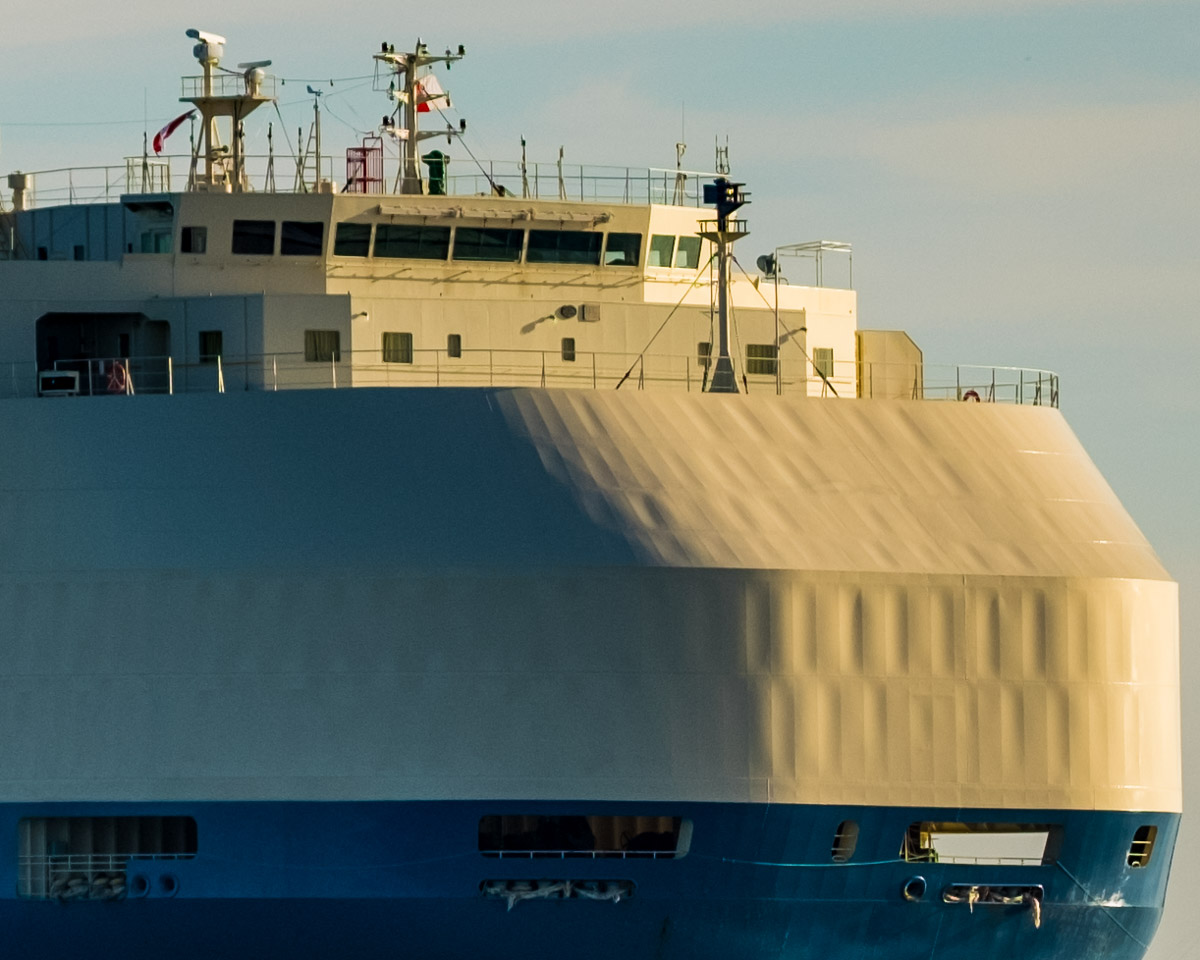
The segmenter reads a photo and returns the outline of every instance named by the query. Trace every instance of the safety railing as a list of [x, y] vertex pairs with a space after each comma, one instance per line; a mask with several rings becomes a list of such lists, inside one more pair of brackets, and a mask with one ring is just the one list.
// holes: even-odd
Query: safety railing
[[[459, 161], [446, 179], [448, 193], [459, 196], [502, 193], [512, 196], [548, 200], [588, 201], [629, 204], [702, 205], [702, 183], [710, 182], [717, 174], [659, 168], [529, 162], [523, 173], [519, 162], [485, 161], [478, 166]], [[117, 201], [123, 194], [185, 192], [189, 187], [192, 158], [187, 154], [127, 157], [121, 165], [65, 167], [27, 173], [29, 186], [24, 199], [25, 207]], [[248, 188], [256, 193], [305, 193], [313, 191], [315, 158], [309, 154], [298, 160], [291, 145], [288, 152], [273, 155], [247, 154], [242, 157]], [[321, 155], [320, 178], [344, 186], [339, 179], [345, 172], [344, 155], [333, 153]], [[386, 159], [382, 193], [390, 193], [396, 184], [397, 159]]]
[[103, 900], [116, 899], [125, 896], [127, 872], [130, 861], [170, 861], [195, 859], [193, 854], [87, 853], [83, 854], [59, 854], [23, 855], [18, 857], [17, 891], [19, 896], [32, 899], [76, 900], [81, 899]]
[[[48, 372], [67, 373], [78, 385], [64, 390], [60, 381], [43, 394], [82, 396], [267, 391], [361, 387], [524, 387], [550, 389], [639, 390], [698, 392], [708, 388], [712, 359], [708, 356], [572, 351], [569, 358], [560, 350], [512, 349], [412, 350], [388, 360], [375, 348], [313, 358], [298, 352], [177, 360], [171, 356], [59, 359], [40, 368], [34, 361], [0, 362], [0, 398], [37, 397]], [[806, 395], [811, 397], [957, 401], [1058, 407], [1060, 377], [1048, 371], [1027, 368], [848, 361], [819, 369], [805, 356], [757, 359], [734, 363], [740, 391], [752, 394]]]

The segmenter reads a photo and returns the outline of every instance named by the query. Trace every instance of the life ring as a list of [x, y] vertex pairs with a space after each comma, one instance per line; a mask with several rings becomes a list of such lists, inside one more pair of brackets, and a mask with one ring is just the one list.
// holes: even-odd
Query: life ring
[[124, 364], [120, 361], [113, 361], [108, 372], [107, 385], [108, 392], [114, 394], [127, 392], [128, 384], [128, 374]]
[[969, 389], [963, 393], [962, 398], [963, 401], [967, 401], [982, 402], [979, 393], [973, 389]]

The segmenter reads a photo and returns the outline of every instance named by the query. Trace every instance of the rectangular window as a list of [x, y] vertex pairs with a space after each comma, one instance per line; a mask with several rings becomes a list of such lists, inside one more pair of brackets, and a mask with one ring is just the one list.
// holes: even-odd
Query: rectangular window
[[711, 342], [704, 341], [697, 343], [697, 362], [703, 368], [707, 369], [711, 363], [712, 355], [712, 346]]
[[1049, 824], [927, 822], [917, 822], [910, 825], [906, 834], [903, 850], [904, 858], [909, 861], [1001, 865], [1035, 865], [1055, 862], [1061, 843], [1062, 826]]
[[76, 261], [81, 261], [85, 260], [85, 247], [82, 245], [73, 245], [73, 259]]
[[181, 232], [181, 252], [189, 254], [206, 254], [207, 238], [207, 228], [203, 226], [197, 227], [182, 227]]
[[151, 254], [171, 253], [172, 248], [172, 235], [170, 230], [165, 228], [143, 231], [140, 236], [140, 253]]
[[343, 222], [336, 225], [334, 256], [368, 257], [370, 250], [371, 224], [355, 223]]
[[675, 237], [666, 235], [652, 235], [649, 248], [647, 267], [670, 267], [675, 244]]
[[683, 236], [679, 238], [675, 261], [675, 268], [695, 269], [699, 267], [701, 238], [697, 236]]
[[275, 234], [275, 222], [268, 220], [233, 220], [232, 254], [271, 256], [274, 252]]
[[746, 344], [746, 373], [751, 374], [775, 376], [776, 371], [777, 346], [773, 344]]
[[374, 255], [378, 257], [439, 260], [447, 260], [450, 244], [450, 227], [378, 224], [375, 231]]
[[518, 229], [496, 228], [478, 228], [458, 227], [455, 233], [453, 259], [469, 261], [517, 262], [520, 258], [525, 231]]
[[833, 348], [812, 348], [811, 354], [815, 375], [827, 379], [833, 377], [834, 369]]
[[280, 254], [287, 256], [318, 256], [322, 255], [324, 222], [283, 221], [281, 229], [281, 241]]
[[305, 330], [305, 361], [310, 362], [340, 362], [340, 332], [336, 330]]
[[382, 336], [382, 356], [383, 362], [413, 364], [413, 335], [409, 332], [385, 332]]
[[637, 267], [640, 263], [641, 234], [631, 233], [608, 233], [606, 239], [604, 262], [605, 266], [618, 266]]
[[566, 263], [596, 265], [600, 263], [602, 235], [598, 233], [539, 230], [532, 230], [529, 234], [528, 248], [526, 254], [526, 263]]
[[223, 333], [220, 329], [213, 331], [199, 331], [199, 360], [201, 364], [215, 363], [218, 357], [223, 356]]
[[448, 334], [447, 339], [447, 355], [451, 358], [461, 358], [462, 352], [462, 339], [460, 334]]
[[[17, 895], [30, 899], [85, 900], [116, 900], [131, 896], [144, 896], [149, 890], [146, 876], [136, 870], [132, 878], [127, 875], [129, 861], [193, 860], [198, 852], [197, 825], [192, 817], [125, 816], [121, 817], [66, 817], [21, 819], [18, 826]], [[169, 875], [160, 879], [159, 884], [169, 881]]]
[[575, 338], [563, 338], [561, 342], [561, 356], [563, 361], [574, 362], [576, 358], [575, 342]]
[[535, 815], [491, 815], [480, 818], [478, 834], [478, 848], [485, 857], [524, 859], [543, 858], [571, 858], [672, 859], [684, 857], [691, 845], [692, 822], [679, 817], [622, 815], [559, 816]]

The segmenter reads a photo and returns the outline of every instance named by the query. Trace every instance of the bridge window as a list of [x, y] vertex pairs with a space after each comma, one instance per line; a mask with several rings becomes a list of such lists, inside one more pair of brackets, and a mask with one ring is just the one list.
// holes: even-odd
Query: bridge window
[[675, 268], [695, 269], [699, 267], [701, 240], [699, 236], [681, 236], [679, 240], [675, 260]]
[[523, 859], [572, 858], [674, 859], [683, 857], [690, 847], [692, 822], [679, 817], [650, 816], [566, 815], [491, 815], [482, 817], [479, 823], [478, 848], [487, 857]]
[[218, 358], [223, 355], [223, 331], [219, 330], [199, 331], [199, 361], [203, 364], [216, 363]]
[[268, 220], [233, 220], [232, 254], [245, 255], [262, 255], [269, 256], [274, 253], [275, 239], [275, 222]]
[[374, 253], [375, 257], [444, 260], [448, 258], [450, 243], [450, 227], [380, 224], [376, 227]]
[[1157, 833], [1157, 827], [1152, 825], [1143, 825], [1136, 830], [1127, 857], [1127, 865], [1134, 868], [1141, 868], [1147, 866], [1150, 862]]
[[370, 250], [371, 224], [342, 222], [336, 226], [334, 256], [359, 257], [368, 257]]
[[706, 369], [710, 366], [712, 357], [712, 342], [703, 341], [697, 343], [697, 361], [700, 367]]
[[576, 360], [576, 347], [574, 338], [563, 338], [561, 344], [561, 356], [563, 361], [572, 362]]
[[640, 249], [643, 235], [635, 233], [608, 233], [606, 239], [604, 258], [604, 265], [609, 266], [618, 266], [637, 267], [640, 263]]
[[324, 222], [282, 221], [280, 255], [291, 256], [320, 256], [322, 252]]
[[774, 376], [776, 372], [776, 360], [778, 350], [776, 344], [746, 344], [746, 370], [747, 374], [769, 375]]
[[833, 349], [817, 347], [812, 349], [811, 354], [815, 375], [827, 379], [833, 378], [834, 372], [834, 362]]
[[448, 334], [447, 339], [447, 356], [451, 358], [461, 358], [462, 354], [462, 339], [460, 334]]
[[207, 238], [207, 228], [203, 226], [194, 226], [192, 227], [182, 227], [181, 232], [181, 252], [188, 254], [206, 254]]
[[411, 332], [384, 332], [382, 339], [382, 358], [385, 363], [401, 363], [412, 364], [414, 359], [413, 352], [413, 336]]
[[504, 262], [514, 262], [519, 261], [524, 238], [524, 231], [519, 229], [495, 228], [475, 228], [459, 227], [455, 234], [453, 259], [458, 260]]
[[336, 330], [305, 330], [305, 361], [310, 362], [335, 362], [340, 361], [340, 332]]
[[533, 230], [529, 234], [528, 248], [526, 254], [526, 263], [565, 263], [595, 265], [600, 263], [602, 235], [594, 232]]
[[675, 244], [675, 237], [666, 235], [652, 235], [649, 247], [647, 265], [649, 267], [670, 267]]

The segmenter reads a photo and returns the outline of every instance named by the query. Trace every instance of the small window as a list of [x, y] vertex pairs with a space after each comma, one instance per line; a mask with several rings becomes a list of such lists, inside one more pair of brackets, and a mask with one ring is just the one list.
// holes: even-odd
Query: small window
[[561, 356], [563, 361], [574, 362], [576, 358], [575, 338], [563, 338], [561, 342]]
[[1151, 859], [1158, 828], [1152, 825], [1143, 825], [1136, 830], [1127, 857], [1127, 865], [1134, 868], [1142, 868], [1148, 866]]
[[606, 243], [604, 257], [604, 264], [608, 266], [620, 266], [637, 267], [640, 262], [640, 251], [642, 235], [633, 233], [609, 233], [606, 238]]
[[413, 364], [413, 336], [411, 332], [384, 332], [382, 338], [382, 356], [383, 362]]
[[451, 232], [449, 227], [379, 224], [375, 231], [374, 253], [375, 257], [441, 260], [448, 259]]
[[594, 232], [530, 230], [526, 259], [526, 263], [566, 263], [596, 265], [600, 263], [602, 235]]
[[207, 228], [203, 226], [183, 227], [181, 231], [181, 252], [187, 254], [206, 254], [207, 238]]
[[460, 334], [448, 334], [447, 339], [447, 355], [451, 358], [461, 358], [462, 352], [462, 339]]
[[697, 362], [702, 368], [706, 369], [710, 366], [712, 357], [712, 343], [707, 341], [702, 341], [697, 344]]
[[310, 362], [340, 362], [340, 332], [336, 330], [305, 330], [305, 361]]
[[519, 229], [483, 228], [459, 227], [455, 232], [453, 258], [457, 260], [503, 262], [514, 262], [519, 261], [525, 232]]
[[670, 267], [675, 244], [675, 237], [666, 235], [652, 235], [649, 247], [647, 267]]
[[318, 256], [322, 254], [324, 222], [283, 221], [281, 231], [281, 255], [290, 256]]
[[[37, 252], [36, 259], [40, 261], [48, 261], [49, 257], [48, 252], [48, 248], [44, 246], [37, 246]], [[132, 248], [130, 244], [130, 253]]]
[[170, 230], [164, 228], [144, 231], [140, 236], [140, 252], [146, 254], [157, 254], [170, 253], [172, 249], [172, 238]]
[[695, 269], [699, 267], [701, 238], [697, 236], [683, 236], [679, 238], [675, 261], [675, 268]]
[[334, 256], [359, 257], [368, 257], [370, 249], [371, 225], [366, 223], [354, 223], [342, 222], [336, 226]]
[[833, 378], [834, 370], [833, 348], [819, 348], [813, 348], [811, 353], [814, 370], [816, 376], [826, 379]]
[[834, 836], [831, 853], [832, 860], [836, 863], [845, 863], [851, 859], [856, 849], [859, 832], [859, 827], [856, 821], [847, 820], [839, 824]]
[[85, 247], [82, 245], [73, 245], [73, 259], [76, 261], [85, 261]]
[[268, 220], [233, 220], [232, 254], [269, 256], [274, 253], [275, 237], [275, 222]]
[[212, 331], [199, 331], [199, 361], [203, 364], [216, 363], [218, 358], [223, 356], [223, 333], [220, 329]]
[[776, 369], [777, 347], [773, 344], [746, 344], [746, 374], [775, 375]]

